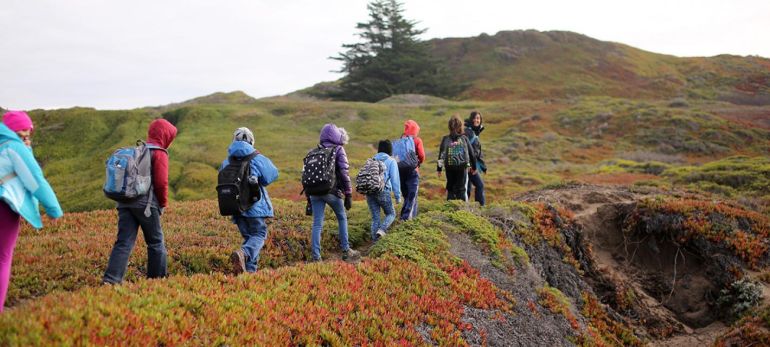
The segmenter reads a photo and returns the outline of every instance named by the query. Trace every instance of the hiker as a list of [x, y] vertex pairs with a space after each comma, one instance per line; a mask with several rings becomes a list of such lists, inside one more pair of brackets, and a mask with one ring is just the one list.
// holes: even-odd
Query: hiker
[[437, 164], [437, 172], [439, 179], [441, 176], [442, 169], [446, 169], [446, 180], [447, 200], [460, 200], [467, 201], [467, 184], [468, 174], [476, 174], [476, 159], [468, 139], [464, 134], [463, 127], [463, 121], [457, 116], [453, 116], [448, 123], [449, 134], [443, 137], [439, 149], [439, 156]]
[[[372, 217], [371, 230], [371, 237], [373, 241], [376, 241], [384, 236], [396, 217], [391, 195], [391, 191], [396, 199], [396, 204], [400, 203], [401, 197], [399, 171], [396, 161], [391, 157], [392, 153], [392, 143], [388, 140], [383, 140], [378, 142], [378, 153], [373, 157], [369, 159], [359, 173], [356, 179], [356, 187], [358, 192], [366, 195], [367, 203]], [[381, 220], [381, 216], [380, 209], [385, 213], [384, 219]]]
[[348, 226], [346, 212], [352, 205], [352, 188], [349, 173], [349, 165], [347, 156], [343, 146], [348, 143], [349, 138], [345, 129], [332, 124], [325, 124], [320, 133], [320, 143], [316, 149], [311, 150], [305, 158], [302, 176], [303, 190], [309, 197], [311, 205], [313, 219], [311, 239], [312, 247], [312, 261], [321, 261], [321, 233], [324, 221], [325, 208], [327, 204], [331, 207], [335, 214], [338, 222], [338, 235], [340, 247], [343, 252], [343, 261], [357, 261], [360, 256], [359, 252], [349, 247], [348, 236]]
[[20, 217], [24, 218], [33, 228], [40, 229], [43, 225], [38, 204], [38, 200], [43, 204], [46, 213], [54, 222], [64, 214], [53, 190], [44, 177], [41, 169], [34, 157], [31, 147], [31, 138], [34, 127], [32, 121], [26, 112], [20, 111], [9, 111], [4, 114], [0, 126], [0, 312], [3, 312], [7, 292], [10, 279], [13, 253], [20, 230]]
[[[419, 136], [420, 128], [417, 122], [413, 120], [407, 120], [404, 124], [404, 132], [400, 139], [393, 141], [393, 155], [398, 162], [400, 181], [400, 187], [404, 202], [400, 214], [400, 220], [408, 220], [417, 216], [418, 212], [418, 205], [417, 200], [419, 181], [419, 166], [425, 161], [425, 153], [422, 139]], [[416, 156], [416, 163], [413, 163], [413, 156]]]
[[258, 189], [259, 200], [252, 203], [248, 209], [243, 212], [234, 214], [232, 220], [237, 226], [243, 238], [242, 247], [231, 254], [231, 259], [235, 274], [246, 272], [251, 273], [256, 272], [259, 255], [267, 237], [267, 228], [266, 219], [274, 217], [273, 207], [265, 187], [276, 180], [279, 174], [277, 169], [270, 159], [260, 153], [253, 147], [255, 139], [253, 134], [248, 128], [242, 127], [235, 130], [232, 142], [228, 149], [228, 158], [223, 161], [220, 171], [226, 168], [230, 163], [230, 158], [237, 159], [249, 159], [250, 172], [247, 180], [252, 189]]
[[168, 148], [176, 137], [177, 129], [171, 123], [164, 119], [156, 119], [149, 124], [146, 143], [151, 155], [151, 185], [148, 193], [139, 196], [133, 200], [117, 202], [118, 222], [118, 233], [103, 278], [103, 284], [118, 284], [122, 282], [127, 268], [129, 257], [135, 243], [139, 227], [141, 227], [147, 247], [147, 277], [152, 278], [167, 277], [167, 254], [160, 222], [160, 218], [168, 204]]
[[474, 198], [481, 206], [485, 205], [484, 183], [481, 177], [480, 171], [486, 174], [487, 169], [483, 159], [483, 155], [479, 136], [484, 129], [484, 127], [481, 113], [477, 111], [472, 111], [469, 117], [465, 122], [465, 134], [469, 141], [472, 151], [476, 158], [476, 162], [475, 173], [470, 174], [467, 189], [467, 193], [468, 199], [470, 199], [472, 187], [475, 186], [475, 191]]

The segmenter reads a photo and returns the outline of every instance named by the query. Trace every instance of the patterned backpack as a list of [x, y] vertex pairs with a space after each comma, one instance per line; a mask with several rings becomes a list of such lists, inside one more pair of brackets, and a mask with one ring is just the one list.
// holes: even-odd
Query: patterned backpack
[[445, 163], [446, 167], [453, 168], [465, 168], [469, 166], [470, 162], [469, 154], [467, 150], [465, 145], [465, 141], [463, 141], [463, 135], [454, 141], [450, 142], [445, 151]]
[[336, 165], [335, 161], [337, 150], [337, 146], [325, 148], [319, 144], [318, 147], [311, 150], [304, 159], [301, 180], [304, 192], [309, 195], [325, 195], [331, 193], [336, 187]]
[[361, 169], [356, 177], [355, 183], [356, 185], [356, 191], [365, 195], [375, 194], [383, 191], [385, 184], [385, 179], [384, 177], [386, 168], [384, 162], [373, 158], [369, 158]]

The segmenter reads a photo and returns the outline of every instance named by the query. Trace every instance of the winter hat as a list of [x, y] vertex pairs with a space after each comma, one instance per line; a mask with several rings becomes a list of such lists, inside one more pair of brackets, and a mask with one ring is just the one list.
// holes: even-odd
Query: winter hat
[[236, 129], [234, 133], [233, 134], [233, 141], [243, 141], [248, 143], [251, 145], [255, 144], [254, 143], [254, 136], [251, 130], [245, 127], [241, 127], [237, 129]]
[[2, 121], [5, 125], [10, 129], [15, 132], [34, 128], [32, 121], [26, 112], [22, 111], [9, 111], [4, 114]]
[[383, 140], [379, 141], [378, 146], [378, 152], [385, 153], [389, 155], [392, 155], [392, 145], [391, 141], [386, 139], [387, 140]]

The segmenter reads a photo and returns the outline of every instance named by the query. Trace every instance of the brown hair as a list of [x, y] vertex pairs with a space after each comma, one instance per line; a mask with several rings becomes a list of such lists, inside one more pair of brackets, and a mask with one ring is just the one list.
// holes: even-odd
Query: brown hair
[[448, 123], [448, 128], [450, 132], [450, 134], [455, 134], [459, 135], [463, 133], [463, 123], [461, 119], [456, 115], [451, 117]]

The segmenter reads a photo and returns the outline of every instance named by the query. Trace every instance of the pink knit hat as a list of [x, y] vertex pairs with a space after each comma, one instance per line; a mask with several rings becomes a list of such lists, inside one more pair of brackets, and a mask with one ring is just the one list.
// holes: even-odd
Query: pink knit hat
[[10, 129], [15, 132], [34, 128], [33, 124], [31, 119], [26, 112], [22, 111], [7, 111], [3, 116], [2, 122]]

